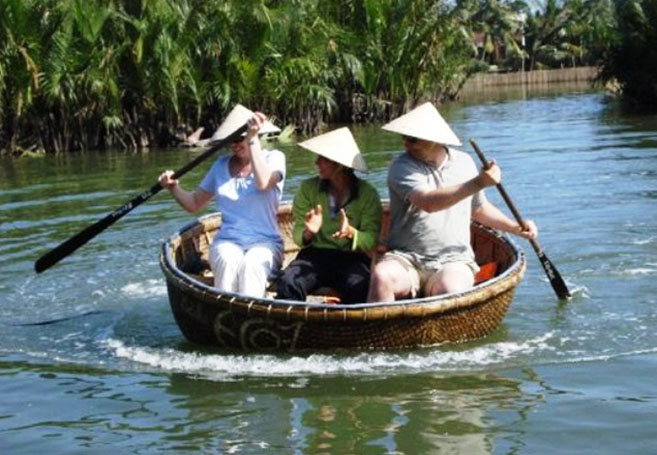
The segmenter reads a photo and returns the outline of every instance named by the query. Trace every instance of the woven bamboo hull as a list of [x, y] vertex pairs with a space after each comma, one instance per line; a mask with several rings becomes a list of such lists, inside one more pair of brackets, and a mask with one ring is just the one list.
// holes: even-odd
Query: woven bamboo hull
[[[288, 301], [269, 298], [257, 299], [238, 294], [222, 293], [211, 287], [199, 271], [190, 272], [207, 253], [207, 248], [220, 224], [220, 217], [215, 214], [201, 219], [170, 238], [163, 246], [160, 262], [166, 278], [170, 303], [176, 321], [185, 337], [194, 343], [252, 350], [272, 350], [291, 351], [305, 349], [375, 349], [404, 348], [473, 340], [488, 335], [500, 324], [510, 305], [517, 285], [522, 278], [526, 265], [525, 256], [515, 245], [493, 231], [474, 225], [472, 229], [473, 246], [479, 263], [494, 261], [498, 263], [498, 276], [463, 293], [377, 304], [336, 305]], [[291, 242], [290, 206], [285, 205], [279, 211], [279, 224], [286, 242], [286, 262], [290, 261], [298, 250]]]

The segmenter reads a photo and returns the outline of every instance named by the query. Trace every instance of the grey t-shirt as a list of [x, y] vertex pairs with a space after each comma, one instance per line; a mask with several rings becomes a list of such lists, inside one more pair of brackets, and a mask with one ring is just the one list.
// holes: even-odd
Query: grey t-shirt
[[487, 200], [482, 190], [473, 196], [464, 199], [446, 209], [430, 213], [413, 206], [408, 200], [409, 195], [415, 190], [422, 188], [429, 190], [463, 183], [478, 175], [478, 171], [472, 159], [465, 152], [449, 149], [447, 158], [440, 166], [436, 167], [416, 159], [407, 152], [396, 158], [390, 167], [388, 175], [388, 183], [390, 198], [390, 214], [391, 222], [388, 240], [388, 249], [420, 254], [430, 260], [438, 260], [442, 262], [469, 262], [474, 260], [474, 254], [470, 245], [470, 224], [472, 211]]

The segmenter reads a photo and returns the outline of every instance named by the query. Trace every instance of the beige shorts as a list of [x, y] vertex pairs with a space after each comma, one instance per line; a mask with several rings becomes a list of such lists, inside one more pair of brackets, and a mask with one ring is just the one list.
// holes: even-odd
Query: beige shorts
[[390, 260], [396, 261], [407, 271], [411, 284], [411, 298], [416, 298], [422, 289], [422, 295], [426, 294], [425, 290], [433, 287], [433, 283], [446, 268], [463, 270], [466, 273], [471, 275], [473, 284], [475, 275], [479, 271], [479, 267], [474, 261], [464, 260], [447, 260], [443, 261], [427, 258], [415, 253], [409, 253], [396, 250], [392, 250], [387, 252], [381, 257], [379, 262]]

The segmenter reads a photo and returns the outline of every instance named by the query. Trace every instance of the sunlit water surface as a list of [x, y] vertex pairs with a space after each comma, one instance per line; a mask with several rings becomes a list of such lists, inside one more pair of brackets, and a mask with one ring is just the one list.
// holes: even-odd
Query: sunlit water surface
[[[657, 366], [657, 116], [627, 113], [601, 93], [584, 91], [449, 106], [441, 110], [461, 139], [475, 138], [482, 149], [503, 168], [505, 187], [523, 214], [539, 223], [541, 245], [565, 278], [575, 298], [559, 304], [529, 244], [517, 241], [528, 252], [529, 268], [504, 323], [492, 336], [472, 343], [397, 352], [342, 352], [269, 355], [200, 348], [185, 341], [172, 318], [157, 255], [162, 241], [192, 219], [165, 194], [154, 197], [51, 270], [35, 276], [32, 265], [39, 256], [152, 185], [163, 168], [179, 168], [199, 152], [184, 149], [135, 153], [111, 152], [0, 161], [0, 450], [4, 453], [193, 453], [304, 454], [308, 453], [419, 454], [656, 453], [657, 398], [652, 382]], [[365, 176], [386, 196], [386, 166], [400, 150], [399, 138], [373, 127], [356, 127], [352, 129], [372, 171]], [[290, 200], [301, 180], [315, 173], [312, 155], [291, 144], [273, 144], [286, 153], [289, 167], [284, 197]], [[209, 163], [192, 171], [182, 183], [190, 189], [199, 182]], [[488, 190], [489, 199], [504, 206], [496, 192]]]

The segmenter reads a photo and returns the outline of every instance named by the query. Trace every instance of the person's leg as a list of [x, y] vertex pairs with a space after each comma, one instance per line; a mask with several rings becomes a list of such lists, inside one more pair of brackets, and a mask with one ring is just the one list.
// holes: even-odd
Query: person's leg
[[429, 277], [424, 285], [424, 295], [427, 296], [464, 291], [471, 288], [474, 283], [474, 273], [471, 267], [464, 263], [456, 262], [454, 263], [447, 263], [436, 272]]
[[371, 260], [366, 256], [357, 254], [340, 252], [340, 257], [334, 260], [331, 269], [325, 273], [329, 287], [333, 288], [339, 292], [341, 299], [341, 303], [349, 304], [354, 303], [362, 303], [366, 301], [368, 293], [370, 277], [370, 264]]
[[266, 244], [258, 244], [250, 247], [245, 253], [237, 275], [238, 287], [238, 292], [251, 296], [257, 297], [261, 297], [265, 295], [269, 277], [275, 269], [279, 268], [280, 264], [279, 255], [277, 250], [271, 246]]
[[237, 277], [244, 253], [241, 247], [233, 242], [225, 241], [212, 242], [210, 249], [210, 261], [211, 267], [214, 273], [214, 286], [220, 290], [230, 292], [237, 292], [238, 288]]
[[389, 302], [400, 298], [411, 297], [415, 297], [419, 287], [419, 277], [417, 272], [414, 268], [411, 263], [387, 254], [376, 264], [372, 270], [369, 290], [367, 297], [367, 302]]
[[299, 251], [297, 256], [283, 271], [276, 283], [277, 298], [302, 301], [306, 300], [307, 295], [318, 287], [318, 274], [316, 266], [317, 262], [316, 255], [316, 250], [312, 248], [305, 248]]

